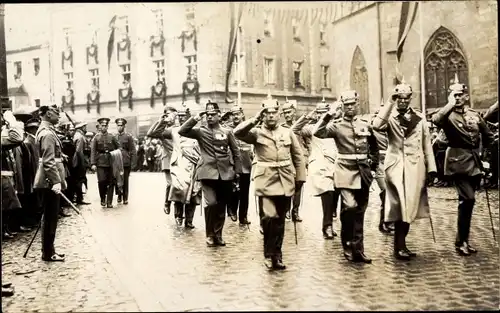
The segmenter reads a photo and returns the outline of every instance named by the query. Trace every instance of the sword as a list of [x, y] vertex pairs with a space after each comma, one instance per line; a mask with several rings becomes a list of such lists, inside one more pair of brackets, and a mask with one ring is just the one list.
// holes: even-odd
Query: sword
[[23, 256], [23, 258], [26, 258], [29, 251], [39, 231], [41, 227], [42, 221], [44, 217], [44, 214], [42, 214], [42, 216], [36, 230], [34, 235], [31, 240]]
[[431, 214], [429, 210], [429, 218], [432, 234], [434, 243], [436, 243], [435, 234], [433, 224]]
[[80, 212], [79, 211], [73, 203], [61, 192], [59, 193], [63, 200], [64, 199], [66, 201], [77, 214], [80, 215]]
[[487, 205], [489, 213], [490, 220], [491, 226], [492, 231], [494, 240], [496, 241], [496, 237], [495, 234], [493, 221], [491, 209], [490, 205], [489, 196], [487, 188], [484, 188], [486, 196]]

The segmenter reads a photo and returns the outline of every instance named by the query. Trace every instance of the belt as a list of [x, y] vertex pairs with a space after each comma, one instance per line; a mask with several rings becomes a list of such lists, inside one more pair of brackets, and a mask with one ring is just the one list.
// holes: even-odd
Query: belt
[[256, 164], [259, 165], [266, 167], [282, 167], [292, 165], [291, 160], [287, 160], [283, 161], [271, 162], [257, 161]]
[[386, 154], [387, 150], [380, 150], [379, 153], [382, 154]]
[[[63, 163], [61, 162], [63, 162], [62, 158], [55, 158], [55, 162]], [[39, 158], [39, 162], [42, 162], [44, 160], [41, 158]]]
[[13, 171], [3, 171], [2, 169], [1, 174], [1, 176], [13, 176]]
[[341, 153], [337, 154], [337, 159], [355, 160], [367, 159], [369, 157], [365, 154], [339, 154]]

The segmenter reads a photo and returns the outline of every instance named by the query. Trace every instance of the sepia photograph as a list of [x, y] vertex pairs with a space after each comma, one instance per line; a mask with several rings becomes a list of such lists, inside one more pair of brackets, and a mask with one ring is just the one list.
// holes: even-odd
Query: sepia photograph
[[1, 254], [2, 312], [343, 311], [500, 311], [500, 217], [499, 202], [498, 15], [497, 0], [362, 1], [62, 3], [0, 3], [1, 201]]

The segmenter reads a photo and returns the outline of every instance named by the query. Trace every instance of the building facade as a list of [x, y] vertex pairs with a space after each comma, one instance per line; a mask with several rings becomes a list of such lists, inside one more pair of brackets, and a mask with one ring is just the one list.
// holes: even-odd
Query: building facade
[[[165, 103], [174, 104], [187, 103], [195, 112], [201, 110], [208, 99], [220, 103], [223, 109], [227, 109], [225, 86], [228, 79], [230, 99], [237, 100], [237, 67], [239, 62], [241, 103], [247, 115], [255, 114], [261, 102], [269, 93], [282, 102], [287, 98], [297, 100], [301, 112], [308, 110], [324, 97], [330, 101], [343, 90], [354, 89], [360, 93], [362, 113], [370, 113], [377, 109], [382, 98], [387, 99], [397, 73], [414, 87], [414, 107], [421, 107], [420, 54], [424, 51], [425, 73], [425, 107], [430, 109], [445, 105], [447, 89], [456, 72], [461, 81], [470, 85], [472, 107], [485, 108], [497, 99], [497, 7], [495, 1], [435, 1], [421, 2], [413, 25], [406, 40], [401, 60], [397, 62], [395, 53], [398, 37], [401, 2], [347, 2], [294, 2], [293, 6], [277, 2], [211, 3], [50, 4], [49, 53], [53, 99], [75, 115], [76, 119], [88, 121], [90, 130], [99, 116], [124, 117], [129, 120], [129, 131], [141, 136], [160, 114]], [[419, 13], [422, 12], [422, 45], [420, 45]], [[229, 51], [235, 51], [234, 63], [229, 58]], [[9, 67], [9, 81], [16, 70]], [[239, 38], [239, 45], [235, 45], [235, 32]], [[235, 26], [241, 13], [240, 28]]]

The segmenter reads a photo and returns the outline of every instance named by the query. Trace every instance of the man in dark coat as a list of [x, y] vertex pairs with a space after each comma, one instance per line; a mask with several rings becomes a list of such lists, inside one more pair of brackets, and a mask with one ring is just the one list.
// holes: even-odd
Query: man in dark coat
[[[231, 130], [220, 126], [219, 121], [221, 113], [217, 103], [212, 103], [209, 101], [206, 105], [206, 110], [187, 120], [180, 128], [178, 133], [183, 136], [197, 140], [200, 148], [201, 158], [201, 163], [196, 172], [197, 178], [202, 184], [203, 204], [205, 213], [206, 233], [207, 238], [206, 242], [208, 246], [225, 246], [225, 242], [222, 237], [222, 232], [225, 219], [225, 212], [233, 180], [237, 179], [241, 171], [241, 156], [234, 136]], [[195, 127], [196, 124], [201, 121], [204, 116], [206, 116], [206, 125]]]
[[124, 171], [123, 194], [119, 194], [117, 190], [118, 198], [118, 203], [122, 203], [122, 199], [125, 205], [128, 204], [129, 188], [129, 179], [131, 168], [134, 167], [137, 160], [137, 153], [133, 136], [129, 133], [125, 132], [125, 126], [128, 122], [123, 118], [119, 118], [115, 120], [117, 127], [118, 132], [116, 136], [120, 144], [122, 155]]

